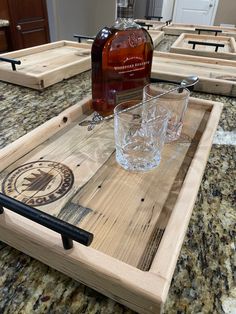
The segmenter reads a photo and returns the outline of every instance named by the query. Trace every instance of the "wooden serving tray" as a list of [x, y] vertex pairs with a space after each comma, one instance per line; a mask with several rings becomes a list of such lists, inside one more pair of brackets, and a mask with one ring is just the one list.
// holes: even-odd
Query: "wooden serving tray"
[[223, 31], [219, 34], [222, 36], [228, 36], [236, 38], [236, 28], [222, 27], [218, 26], [198, 25], [190, 24], [172, 23], [168, 25], [163, 27], [162, 30], [168, 35], [180, 35], [183, 33], [198, 33], [198, 31], [196, 31], [196, 27], [198, 29], [205, 30], [212, 30], [210, 31], [210, 32], [205, 31], [201, 31], [201, 34], [211, 34], [213, 33], [211, 31], [217, 31], [218, 30]]
[[148, 25], [152, 25], [151, 28], [152, 26], [151, 30], [155, 29], [156, 30], [162, 30], [162, 29], [166, 24], [167, 23], [156, 20], [153, 20], [139, 19], [135, 19], [135, 22], [139, 22], [144, 23]]
[[236, 97], [236, 61], [218, 59], [178, 54], [172, 53], [154, 52], [152, 66], [152, 78], [170, 81], [181, 81], [185, 77], [192, 75], [196, 75], [199, 76], [199, 82], [194, 86], [194, 90], [199, 91], [222, 95]]
[[[197, 56], [201, 56], [217, 58], [228, 59], [232, 60], [232, 59], [236, 60], [236, 43], [234, 38], [232, 37], [219, 36], [201, 35], [190, 34], [182, 33], [179, 37], [173, 44], [170, 49], [171, 52], [184, 54], [188, 54]], [[194, 44], [190, 44], [189, 41], [203, 42], [213, 44], [211, 43], [223, 44], [225, 47], [220, 47], [216, 53], [215, 51], [215, 47], [210, 46], [196, 45], [195, 49], [192, 48]]]
[[28, 87], [35, 89], [42, 90], [47, 87], [63, 80], [90, 69], [91, 68], [90, 47], [89, 45], [68, 41], [61, 41], [52, 43], [3, 54], [1, 54], [1, 57], [16, 59], [21, 61], [21, 65], [16, 66], [16, 71], [13, 71], [10, 63], [4, 62], [0, 62], [0, 80]]
[[160, 313], [167, 296], [171, 280], [189, 221], [222, 109], [221, 103], [191, 98], [188, 108], [181, 137], [178, 141], [165, 145], [160, 166], [150, 172], [138, 173], [125, 171], [116, 163], [114, 155], [113, 121], [104, 123], [89, 131], [78, 124], [89, 112], [92, 103], [89, 98], [68, 109], [0, 151], [0, 179], [2, 191], [6, 194], [25, 203], [93, 233], [94, 240], [89, 248], [75, 242], [73, 249], [64, 251], [58, 234], [6, 209], [0, 216], [0, 240], [87, 285], [140, 313]]

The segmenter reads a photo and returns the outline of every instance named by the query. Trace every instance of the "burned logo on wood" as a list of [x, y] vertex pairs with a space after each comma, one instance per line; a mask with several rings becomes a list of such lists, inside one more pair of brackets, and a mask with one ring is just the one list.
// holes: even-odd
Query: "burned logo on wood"
[[35, 161], [23, 165], [15, 169], [7, 175], [2, 184], [2, 190], [5, 194], [31, 206], [39, 206], [51, 203], [59, 199], [69, 192], [74, 182], [74, 176], [72, 171], [64, 164], [52, 161]]

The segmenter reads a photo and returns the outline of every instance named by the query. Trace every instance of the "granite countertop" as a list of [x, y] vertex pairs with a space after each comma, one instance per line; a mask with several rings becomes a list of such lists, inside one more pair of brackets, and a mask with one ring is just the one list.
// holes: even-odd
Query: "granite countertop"
[[[236, 110], [236, 99], [227, 97], [193, 92], [192, 96], [200, 98], [216, 100], [224, 103], [223, 111], [199, 191], [191, 219], [180, 254], [163, 313], [220, 313], [235, 314], [236, 304], [235, 269], [236, 264], [235, 247], [236, 229], [235, 225], [236, 219], [235, 205], [236, 201], [235, 178], [236, 172], [236, 136], [235, 132]], [[24, 254], [0, 242], [0, 314], [19, 313], [23, 314], [34, 313], [97, 313], [110, 314], [123, 313], [130, 314], [134, 312], [89, 288], [79, 283]], [[0, 131], [0, 149], [75, 103], [90, 93], [90, 70], [52, 86], [41, 92], [22, 87], [0, 82], [0, 112], [1, 116]], [[168, 50], [175, 37], [167, 36], [158, 47], [158, 50]]]

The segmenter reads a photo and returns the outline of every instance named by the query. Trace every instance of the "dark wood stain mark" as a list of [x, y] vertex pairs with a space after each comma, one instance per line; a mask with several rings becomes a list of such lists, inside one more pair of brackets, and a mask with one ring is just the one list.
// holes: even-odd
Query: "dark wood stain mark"
[[148, 271], [150, 268], [151, 262], [152, 262], [158, 248], [163, 235], [165, 230], [163, 229], [156, 229], [153, 234], [149, 242], [137, 267], [142, 270], [144, 271]]
[[77, 204], [72, 203], [68, 203], [65, 207], [62, 208], [58, 216], [57, 216], [58, 218], [73, 224], [76, 225], [77, 225], [89, 214], [93, 212], [93, 210], [89, 208], [81, 206]]
[[62, 123], [66, 123], [68, 120], [68, 118], [67, 117], [63, 117], [62, 121], [64, 122]]

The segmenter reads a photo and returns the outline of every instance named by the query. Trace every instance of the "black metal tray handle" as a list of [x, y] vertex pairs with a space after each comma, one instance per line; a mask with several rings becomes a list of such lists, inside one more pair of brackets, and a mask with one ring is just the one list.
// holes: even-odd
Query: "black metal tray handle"
[[93, 36], [88, 36], [84, 35], [74, 34], [73, 37], [76, 38], [77, 38], [79, 44], [80, 43], [83, 41], [81, 40], [93, 40], [96, 38]]
[[219, 29], [214, 30], [216, 29], [211, 29], [199, 28], [195, 28], [195, 32], [196, 31], [199, 33], [197, 34], [201, 34], [201, 32], [210, 32], [215, 33], [215, 37], [216, 35], [217, 37], [218, 33], [222, 33], [222, 30], [217, 30]]
[[10, 58], [0, 57], [0, 61], [11, 63], [12, 69], [14, 71], [16, 71], [16, 64], [19, 65], [21, 64], [21, 61], [19, 60], [12, 59]]
[[192, 44], [193, 45], [192, 49], [195, 49], [196, 45], [211, 46], [215, 47], [215, 52], [217, 52], [219, 47], [223, 47], [222, 48], [226, 45], [218, 43], [212, 43], [197, 41], [192, 40], [188, 41], [188, 44]]
[[159, 21], [164, 17], [160, 16], [156, 16], [152, 15], [150, 16], [148, 15], [144, 17], [148, 20], [157, 20]]
[[137, 24], [143, 27], [147, 27], [147, 31], [148, 29], [149, 31], [150, 27], [153, 27], [153, 24], [147, 24], [146, 22], [136, 21], [136, 25]]
[[4, 207], [14, 212], [31, 220], [56, 232], [60, 234], [62, 239], [63, 246], [65, 250], [71, 249], [73, 246], [73, 240], [82, 244], [88, 247], [92, 242], [93, 238], [93, 234], [80, 228], [74, 226], [57, 218], [52, 216], [37, 209], [27, 205], [4, 194], [0, 193], [0, 214], [4, 213]]

